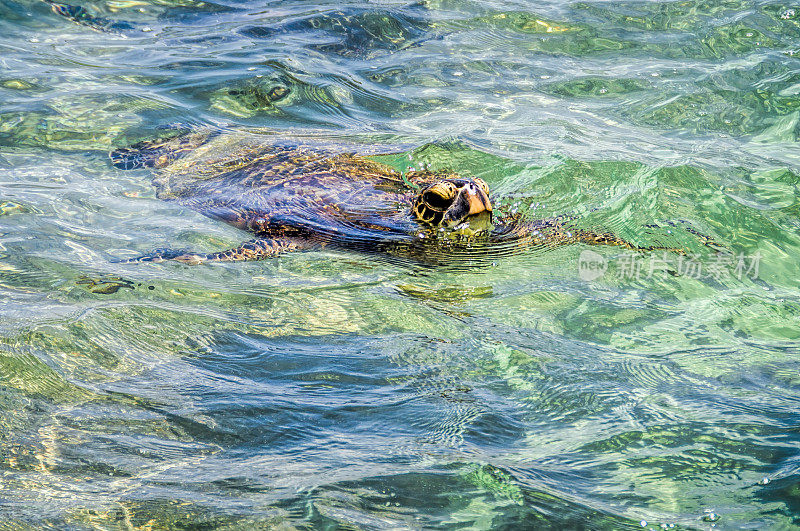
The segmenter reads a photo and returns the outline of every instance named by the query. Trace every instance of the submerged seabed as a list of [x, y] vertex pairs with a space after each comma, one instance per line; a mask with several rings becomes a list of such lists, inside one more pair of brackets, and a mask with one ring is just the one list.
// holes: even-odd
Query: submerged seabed
[[[472, 1], [277, 2], [170, 0], [85, 1], [79, 5], [0, 0], [0, 527], [9, 528], [501, 528], [788, 528], [800, 524], [800, 372], [799, 216], [800, 5], [767, 1], [554, 2]], [[147, 171], [120, 172], [108, 164], [107, 150], [153, 136], [171, 124], [335, 138], [381, 154], [398, 168], [423, 165], [472, 173], [489, 181], [504, 208], [533, 216], [578, 215], [581, 225], [614, 232], [638, 244], [683, 246], [691, 256], [634, 256], [613, 248], [593, 248], [579, 265], [580, 246], [536, 250], [452, 270], [331, 252], [300, 253], [264, 262], [191, 267], [178, 264], [122, 264], [111, 261], [164, 247], [219, 251], [246, 238], [237, 230], [154, 198]], [[720, 257], [701, 245], [695, 232], [709, 236], [730, 253]]]

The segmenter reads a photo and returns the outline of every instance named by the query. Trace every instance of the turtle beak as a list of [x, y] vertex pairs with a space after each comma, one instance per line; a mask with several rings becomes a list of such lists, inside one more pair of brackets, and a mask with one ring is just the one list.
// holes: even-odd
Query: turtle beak
[[475, 183], [469, 182], [460, 189], [457, 196], [448, 210], [444, 218], [445, 222], [451, 225], [460, 223], [472, 216], [484, 213], [488, 213], [491, 220], [492, 206], [491, 201], [485, 192]]

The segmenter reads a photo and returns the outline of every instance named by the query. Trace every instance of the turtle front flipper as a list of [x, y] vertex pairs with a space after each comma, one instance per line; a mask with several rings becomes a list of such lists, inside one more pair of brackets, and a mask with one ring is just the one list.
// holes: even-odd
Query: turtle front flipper
[[515, 218], [501, 233], [503, 237], [517, 240], [522, 246], [538, 246], [555, 247], [564, 245], [579, 244], [616, 246], [625, 248], [636, 252], [661, 251], [673, 252], [684, 256], [687, 252], [682, 249], [664, 246], [639, 246], [629, 242], [620, 237], [608, 232], [596, 232], [591, 230], [571, 227], [563, 223], [562, 218], [551, 218], [529, 223], [513, 223], [519, 221]]
[[653, 245], [649, 246], [641, 246], [633, 244], [622, 238], [611, 233], [605, 232], [600, 233], [585, 229], [568, 228], [562, 225], [556, 225], [548, 230], [542, 231], [543, 240], [541, 243], [550, 246], [555, 246], [575, 244], [580, 243], [590, 245], [595, 245], [616, 246], [625, 248], [632, 251], [641, 252], [663, 251], [672, 252], [681, 255], [687, 254], [683, 249], [664, 246]]
[[254, 261], [274, 257], [282, 253], [308, 248], [308, 244], [295, 239], [283, 238], [275, 239], [257, 239], [249, 241], [235, 248], [223, 251], [206, 254], [202, 253], [195, 253], [184, 250], [159, 249], [147, 255], [124, 261], [124, 263], [141, 262], [160, 262], [172, 260], [191, 265], [196, 265], [209, 262], [244, 261]]
[[602, 245], [619, 246], [631, 250], [639, 252], [654, 251], [663, 251], [672, 252], [681, 255], [687, 254], [684, 250], [677, 248], [662, 246], [638, 246], [627, 241], [611, 233], [597, 233], [589, 230], [581, 229], [567, 231], [568, 235], [559, 244], [578, 243], [582, 243], [592, 245]]

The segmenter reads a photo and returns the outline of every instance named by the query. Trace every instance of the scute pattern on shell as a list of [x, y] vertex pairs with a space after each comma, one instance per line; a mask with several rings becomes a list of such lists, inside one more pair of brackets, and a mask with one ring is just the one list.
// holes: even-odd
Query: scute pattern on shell
[[337, 152], [323, 145], [306, 146], [297, 141], [286, 141], [261, 135], [206, 132], [196, 132], [160, 141], [148, 142], [112, 153], [113, 164], [123, 168], [147, 166], [158, 170], [153, 179], [158, 198], [185, 205], [215, 219], [219, 219], [264, 238], [291, 237], [304, 240], [308, 244], [367, 248], [407, 239], [421, 229], [412, 214], [411, 205], [418, 189], [436, 180], [456, 176], [450, 172], [410, 171], [404, 175], [390, 167], [356, 154]]

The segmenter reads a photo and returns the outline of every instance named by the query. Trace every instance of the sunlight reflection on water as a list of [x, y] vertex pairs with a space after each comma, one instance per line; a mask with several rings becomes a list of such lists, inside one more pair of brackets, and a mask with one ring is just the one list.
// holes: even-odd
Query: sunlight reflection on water
[[[533, 7], [515, 2], [450, 0], [375, 3], [107, 2], [92, 0], [72, 7], [24, 0], [0, 2], [0, 385], [1, 523], [11, 526], [96, 528], [169, 527], [511, 527], [640, 529], [646, 526], [788, 527], [796, 524], [798, 340], [798, 150], [800, 27], [796, 10], [774, 2], [550, 2]], [[263, 262], [190, 267], [179, 264], [119, 264], [111, 259], [163, 247], [221, 250], [247, 239], [239, 230], [155, 198], [150, 171], [120, 172], [108, 164], [107, 151], [156, 136], [175, 124], [340, 140], [397, 167], [447, 168], [487, 180], [500, 207], [538, 218], [564, 214], [642, 245], [667, 243], [713, 259], [687, 226], [733, 252], [762, 257], [758, 276], [606, 276], [588, 283], [579, 276], [580, 245], [534, 250], [455, 269], [425, 267], [341, 251], [298, 253]], [[618, 266], [622, 250], [596, 247], [603, 259]]]

